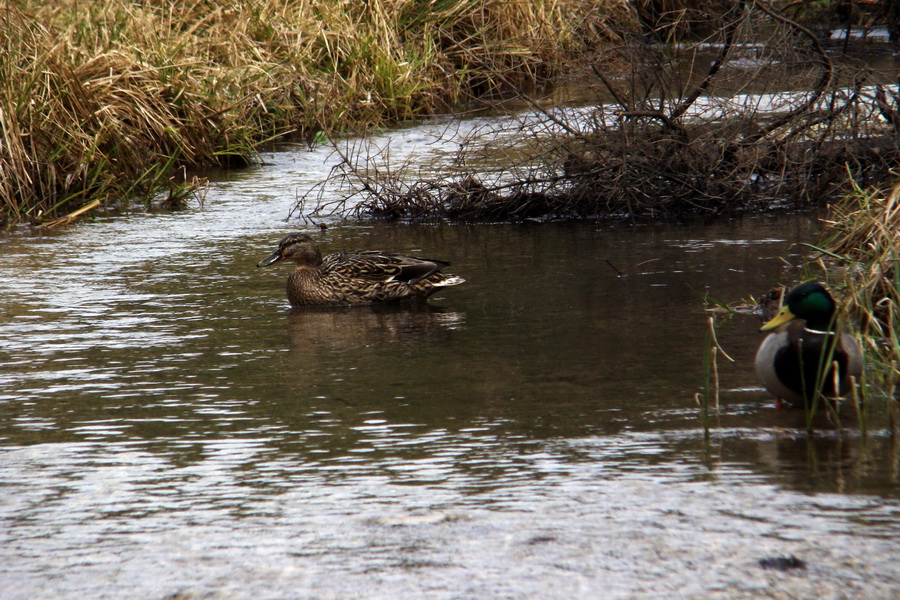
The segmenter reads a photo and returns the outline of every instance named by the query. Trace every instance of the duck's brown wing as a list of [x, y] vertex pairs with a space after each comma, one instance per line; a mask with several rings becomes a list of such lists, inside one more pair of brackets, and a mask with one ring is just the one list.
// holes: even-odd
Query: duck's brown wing
[[351, 278], [385, 282], [394, 281], [400, 281], [412, 285], [444, 267], [449, 266], [449, 262], [432, 259], [423, 259], [397, 254], [387, 253], [376, 251], [352, 251], [338, 253], [327, 256], [323, 261], [322, 268], [326, 273], [332, 273]]

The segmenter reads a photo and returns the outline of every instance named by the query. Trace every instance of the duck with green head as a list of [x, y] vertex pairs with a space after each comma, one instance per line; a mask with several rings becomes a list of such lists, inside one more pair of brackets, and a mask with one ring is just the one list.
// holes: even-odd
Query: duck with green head
[[442, 273], [441, 269], [450, 265], [447, 261], [412, 257], [399, 254], [361, 250], [340, 252], [323, 257], [317, 244], [305, 233], [292, 233], [281, 239], [277, 248], [272, 254], [258, 263], [256, 267], [264, 267], [283, 260], [296, 263], [296, 268], [289, 276], [287, 282], [287, 296], [293, 306], [359, 305], [406, 299], [424, 299], [443, 288], [464, 283], [463, 278]]
[[[801, 406], [815, 397], [817, 388], [824, 397], [834, 398], [849, 393], [853, 384], [851, 377], [858, 382], [863, 370], [863, 359], [859, 345], [851, 335], [841, 332], [836, 315], [838, 307], [829, 292], [820, 283], [808, 282], [795, 287], [785, 296], [783, 304], [777, 315], [761, 327], [760, 331], [772, 332], [763, 340], [756, 355], [755, 368], [759, 380], [773, 395], [793, 405]], [[834, 362], [838, 367], [839, 388], [835, 391]]]

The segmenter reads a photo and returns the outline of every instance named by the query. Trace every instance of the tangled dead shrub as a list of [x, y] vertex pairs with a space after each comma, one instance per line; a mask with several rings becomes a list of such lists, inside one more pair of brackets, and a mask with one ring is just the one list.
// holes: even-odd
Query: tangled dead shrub
[[[882, 181], [900, 161], [900, 92], [887, 77], [853, 61], [838, 62], [811, 31], [761, 2], [734, 2], [710, 17], [719, 32], [697, 44], [651, 44], [641, 37], [598, 55], [588, 76], [578, 84], [593, 90], [599, 103], [589, 108], [565, 107], [547, 110], [529, 98], [532, 110], [500, 124], [483, 127], [460, 140], [442, 140], [459, 144], [456, 161], [446, 166], [446, 177], [427, 180], [412, 177], [402, 167], [372, 164], [371, 160], [389, 153], [342, 151], [343, 162], [335, 176], [351, 190], [338, 204], [314, 207], [309, 216], [331, 211], [386, 218], [472, 220], [517, 220], [529, 218], [579, 218], [650, 219], [822, 204], [848, 191], [848, 174], [862, 185]], [[494, 170], [482, 168], [493, 160]], [[483, 165], [476, 172], [469, 165]]]

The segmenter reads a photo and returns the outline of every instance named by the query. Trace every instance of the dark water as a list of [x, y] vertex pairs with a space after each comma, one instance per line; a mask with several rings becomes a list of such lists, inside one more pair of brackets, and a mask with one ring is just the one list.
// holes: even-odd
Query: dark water
[[[888, 598], [900, 594], [900, 514], [897, 449], [884, 424], [875, 420], [865, 438], [853, 424], [807, 436], [799, 415], [777, 411], [752, 376], [759, 318], [743, 314], [717, 324], [719, 341], [736, 363], [720, 360], [723, 417], [707, 445], [694, 398], [702, 383], [706, 325], [703, 292], [729, 303], [796, 280], [815, 226], [810, 216], [782, 216], [679, 226], [618, 227], [588, 223], [463, 226], [336, 224], [315, 234], [325, 249], [380, 248], [451, 260], [468, 283], [435, 296], [427, 309], [365, 308], [292, 311], [284, 298], [285, 268], [255, 269], [283, 233], [301, 226], [281, 222], [297, 191], [327, 168], [320, 153], [272, 154], [269, 167], [238, 173], [213, 185], [203, 210], [96, 220], [55, 234], [10, 236], [0, 241], [0, 598], [70, 598], [508, 598], [639, 597], [732, 598]], [[759, 558], [791, 555], [805, 561], [806, 569], [784, 572], [760, 568]]]

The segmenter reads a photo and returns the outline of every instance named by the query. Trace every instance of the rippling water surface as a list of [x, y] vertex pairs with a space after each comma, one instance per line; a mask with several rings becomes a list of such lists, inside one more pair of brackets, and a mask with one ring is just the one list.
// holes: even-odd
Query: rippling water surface
[[[735, 363], [720, 359], [723, 416], [707, 445], [693, 396], [701, 387], [706, 324], [702, 293], [730, 302], [797, 280], [803, 242], [815, 239], [811, 217], [749, 218], [705, 225], [626, 227], [589, 223], [422, 226], [333, 222], [317, 236], [325, 250], [379, 248], [448, 259], [467, 283], [439, 294], [427, 308], [289, 309], [283, 291], [287, 269], [254, 267], [284, 233], [304, 226], [284, 220], [296, 197], [325, 176], [331, 161], [326, 152], [298, 150], [265, 155], [268, 165], [230, 174], [213, 183], [204, 206], [178, 213], [99, 218], [56, 233], [9, 235], [0, 242], [0, 598], [447, 598], [816, 597], [889, 598], [900, 594], [900, 514], [897, 449], [885, 426], [875, 421], [865, 438], [851, 422], [843, 433], [827, 427], [808, 437], [797, 414], [778, 412], [752, 377], [759, 318], [744, 314], [718, 323], [718, 339]], [[428, 163], [441, 148], [426, 144], [428, 128], [393, 132], [397, 147]], [[759, 558], [795, 555], [807, 568], [784, 572], [759, 567]]]

